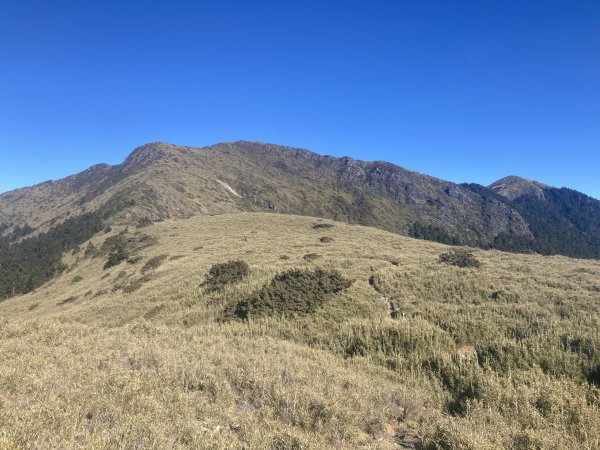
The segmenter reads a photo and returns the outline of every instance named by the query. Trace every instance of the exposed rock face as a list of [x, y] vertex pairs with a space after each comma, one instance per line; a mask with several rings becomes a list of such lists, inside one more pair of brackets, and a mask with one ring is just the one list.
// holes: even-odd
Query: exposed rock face
[[161, 143], [151, 143], [135, 149], [122, 164], [114, 166], [99, 164], [77, 175], [0, 195], [0, 210], [7, 221], [40, 227], [86, 210], [103, 210], [115, 222], [131, 222], [143, 217], [157, 219], [182, 216], [266, 210], [347, 220], [406, 234], [414, 223], [435, 227], [459, 238], [463, 243], [484, 244], [491, 242], [498, 233], [529, 235], [528, 225], [516, 211], [502, 201], [486, 198], [461, 186], [408, 170], [386, 162], [365, 162], [346, 157], [321, 156], [306, 150], [260, 143], [242, 141], [199, 148], [183, 147]]

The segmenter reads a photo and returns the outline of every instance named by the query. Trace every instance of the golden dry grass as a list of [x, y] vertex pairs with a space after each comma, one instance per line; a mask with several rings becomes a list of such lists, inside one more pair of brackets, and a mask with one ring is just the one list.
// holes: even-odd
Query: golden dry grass
[[[0, 448], [400, 448], [600, 448], [600, 393], [587, 377], [600, 362], [600, 334], [597, 328], [600, 305], [600, 262], [475, 250], [481, 269], [462, 269], [437, 262], [447, 246], [412, 239], [374, 229], [337, 222], [332, 229], [312, 229], [315, 218], [249, 213], [165, 221], [139, 230], [129, 229], [128, 236], [147, 234], [155, 244], [132, 251], [136, 261], [101, 270], [107, 256], [85, 257], [83, 252], [64, 257], [70, 271], [32, 293], [0, 303]], [[286, 268], [333, 268], [355, 281], [349, 289], [335, 296], [314, 315], [294, 319], [272, 318], [222, 323], [218, 319], [225, 306], [256, 290]], [[205, 293], [200, 285], [212, 264], [236, 259], [247, 261], [251, 276], [219, 293]], [[92, 240], [98, 248], [109, 235], [103, 234]], [[397, 306], [397, 319], [390, 318], [391, 301]], [[308, 262], [303, 256], [313, 253], [320, 257]], [[321, 243], [322, 236], [333, 237], [333, 242]]]

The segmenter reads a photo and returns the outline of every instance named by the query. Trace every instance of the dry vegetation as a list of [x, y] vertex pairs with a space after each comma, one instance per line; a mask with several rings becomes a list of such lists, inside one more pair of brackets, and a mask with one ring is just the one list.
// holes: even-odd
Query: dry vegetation
[[[64, 257], [70, 270], [35, 292], [0, 303], [0, 448], [373, 448], [556, 449], [600, 447], [600, 262], [472, 250], [481, 267], [463, 268], [438, 262], [448, 247], [359, 226], [336, 222], [335, 227], [311, 229], [315, 219], [271, 214], [239, 214], [166, 221], [127, 233], [129, 259], [103, 271], [106, 257], [94, 257], [92, 250]], [[223, 313], [241, 300], [255, 297], [279, 275], [292, 270], [337, 272], [352, 283], [332, 294], [311, 314], [222, 321]], [[202, 287], [213, 264], [244, 260], [250, 266], [246, 275], [216, 291]], [[92, 239], [95, 250], [123, 230], [117, 229]], [[319, 239], [325, 235], [334, 239], [324, 246]], [[320, 254], [319, 259], [304, 259], [307, 254]]]

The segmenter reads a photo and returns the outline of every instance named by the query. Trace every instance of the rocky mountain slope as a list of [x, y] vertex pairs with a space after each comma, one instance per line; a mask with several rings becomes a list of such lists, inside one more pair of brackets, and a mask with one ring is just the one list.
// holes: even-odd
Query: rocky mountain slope
[[251, 211], [265, 211], [317, 216], [379, 227], [390, 231], [452, 243], [491, 245], [498, 234], [531, 237], [528, 225], [512, 207], [494, 198], [486, 198], [462, 186], [424, 175], [384, 162], [368, 162], [320, 155], [301, 149], [242, 141], [201, 148], [192, 148], [160, 143], [149, 144], [138, 148], [120, 165], [113, 166], [101, 164], [73, 176], [6, 193], [0, 195], [0, 219], [4, 223], [46, 230], [69, 217], [90, 211], [98, 211], [112, 224], [135, 223], [141, 219], [159, 220], [171, 217]]

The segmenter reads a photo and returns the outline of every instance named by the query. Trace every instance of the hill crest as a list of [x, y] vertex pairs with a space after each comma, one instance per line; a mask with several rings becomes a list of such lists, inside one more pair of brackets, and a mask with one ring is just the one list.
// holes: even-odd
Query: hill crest
[[544, 189], [551, 187], [535, 180], [532, 180], [512, 175], [503, 178], [492, 183], [489, 187], [501, 195], [511, 200], [523, 196], [532, 196], [542, 200], [545, 198]]

